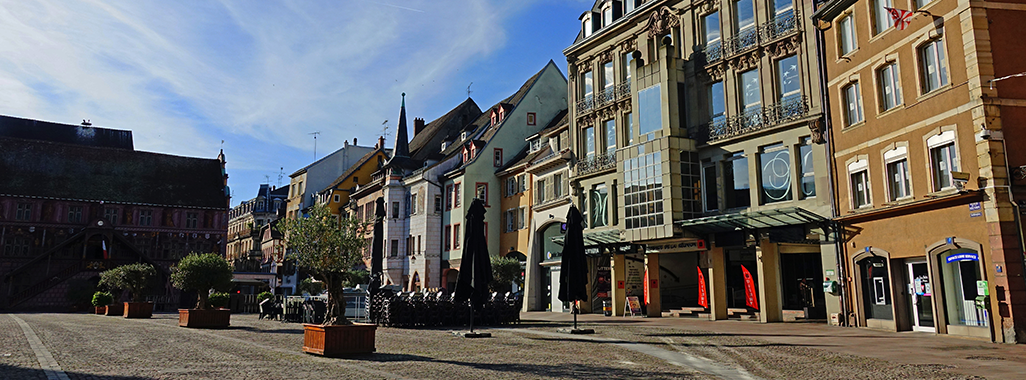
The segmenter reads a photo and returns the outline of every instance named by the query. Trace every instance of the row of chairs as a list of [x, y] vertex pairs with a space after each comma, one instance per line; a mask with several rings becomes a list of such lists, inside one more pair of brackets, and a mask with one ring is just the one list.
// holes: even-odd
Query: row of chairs
[[[394, 327], [410, 328], [425, 327], [461, 326], [470, 324], [470, 303], [457, 303], [452, 300], [452, 296], [442, 291], [429, 293], [418, 293], [380, 294], [374, 297], [369, 305], [371, 320], [380, 325]], [[474, 311], [474, 325], [489, 326], [516, 324], [520, 322], [519, 314], [522, 303], [519, 294], [507, 293], [503, 294], [493, 293], [481, 309]]]

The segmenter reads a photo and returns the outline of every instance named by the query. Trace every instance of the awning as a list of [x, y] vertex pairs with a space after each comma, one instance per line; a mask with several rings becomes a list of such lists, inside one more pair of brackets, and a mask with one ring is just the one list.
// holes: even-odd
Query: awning
[[[585, 247], [594, 246], [627, 243], [621, 240], [619, 230], [604, 230], [606, 231], [586, 232], [583, 234]], [[553, 242], [559, 245], [563, 245], [564, 240], [564, 236], [557, 236], [552, 238]]]
[[778, 227], [811, 223], [819, 225], [824, 228], [828, 228], [827, 224], [832, 221], [828, 218], [824, 217], [810, 211], [797, 207], [775, 209], [759, 211], [750, 211], [741, 213], [718, 215], [681, 221], [676, 223], [682, 228], [693, 233], [704, 234], [731, 231]]

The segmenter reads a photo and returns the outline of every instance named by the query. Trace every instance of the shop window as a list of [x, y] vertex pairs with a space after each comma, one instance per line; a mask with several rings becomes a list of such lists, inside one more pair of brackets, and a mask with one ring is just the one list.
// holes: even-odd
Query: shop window
[[791, 161], [790, 152], [788, 148], [782, 144], [777, 144], [765, 147], [759, 155], [762, 199], [763, 203], [771, 203], [792, 200], [791, 183]]
[[976, 251], [964, 249], [946, 251], [939, 255], [939, 263], [941, 275], [940, 281], [944, 290], [945, 309], [949, 325], [957, 325], [983, 327], [987, 327], [989, 318], [986, 310], [975, 307], [975, 298], [980, 295], [977, 291], [977, 282], [982, 280], [979, 255]]
[[801, 199], [811, 198], [816, 196], [814, 161], [811, 138], [807, 137], [803, 139], [802, 143], [799, 147], [799, 160], [801, 175]]
[[604, 227], [608, 225], [608, 190], [605, 184], [599, 184], [592, 187], [589, 195], [590, 201], [591, 228]]
[[725, 197], [725, 205], [727, 209], [732, 208], [747, 207], [751, 205], [750, 194], [750, 185], [747, 158], [742, 151], [733, 154], [730, 158], [724, 161], [723, 166]]

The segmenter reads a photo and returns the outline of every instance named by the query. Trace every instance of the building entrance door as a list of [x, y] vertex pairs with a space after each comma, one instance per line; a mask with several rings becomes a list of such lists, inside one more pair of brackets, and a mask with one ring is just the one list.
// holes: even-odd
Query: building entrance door
[[935, 332], [935, 325], [932, 307], [932, 286], [928, 272], [928, 265], [925, 261], [907, 262], [908, 281], [907, 285], [910, 303], [910, 319], [913, 330], [918, 331]]

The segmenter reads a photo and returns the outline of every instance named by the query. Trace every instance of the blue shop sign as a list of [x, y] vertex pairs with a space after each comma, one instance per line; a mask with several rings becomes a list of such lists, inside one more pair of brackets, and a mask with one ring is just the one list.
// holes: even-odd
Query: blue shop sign
[[978, 254], [974, 253], [960, 253], [958, 254], [954, 254], [946, 258], [946, 263], [951, 263], [957, 261], [979, 261]]

